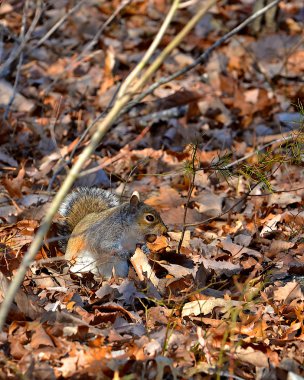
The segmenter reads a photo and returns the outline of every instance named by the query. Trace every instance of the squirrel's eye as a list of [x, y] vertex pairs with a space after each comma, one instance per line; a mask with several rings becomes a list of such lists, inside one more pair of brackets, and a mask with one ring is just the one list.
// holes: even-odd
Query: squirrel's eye
[[145, 217], [148, 222], [154, 222], [155, 218], [154, 215], [150, 214], [147, 214], [146, 217]]

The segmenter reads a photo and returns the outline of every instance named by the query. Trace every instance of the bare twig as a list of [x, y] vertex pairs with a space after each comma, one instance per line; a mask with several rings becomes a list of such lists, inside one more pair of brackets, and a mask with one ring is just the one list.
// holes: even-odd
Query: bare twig
[[62, 105], [62, 97], [61, 95], [57, 105], [55, 112], [55, 115], [52, 121], [49, 126], [49, 129], [52, 141], [55, 149], [60, 157], [62, 158], [62, 155], [57, 143], [55, 133], [55, 127], [57, 122], [59, 118], [61, 105]]
[[168, 27], [177, 9], [179, 4], [179, 0], [174, 0], [172, 5], [160, 29], [149, 48], [141, 60], [128, 76], [125, 80], [120, 89], [118, 93], [118, 98], [125, 93], [127, 87], [131, 85], [133, 80], [134, 80], [147, 64], [149, 60], [155, 51], [160, 42], [164, 35], [164, 34]]
[[287, 132], [284, 136], [280, 138], [270, 142], [255, 150], [251, 152], [237, 160], [223, 167], [223, 171], [224, 170], [239, 164], [240, 163], [257, 154], [266, 148], [275, 144], [283, 142], [286, 142], [294, 138], [294, 131], [293, 133]]
[[28, 30], [21, 41], [19, 46], [11, 52], [10, 56], [8, 57], [2, 65], [0, 65], [0, 77], [5, 75], [8, 69], [14, 60], [18, 58], [21, 53], [22, 53], [34, 30], [37, 24], [42, 13], [42, 0], [37, 0], [36, 5], [36, 9], [34, 17]]
[[24, 56], [23, 53], [24, 52], [21, 52], [19, 58], [16, 73], [15, 79], [13, 87], [11, 96], [5, 110], [5, 112], [3, 116], [3, 120], [6, 120], [10, 111], [10, 109], [14, 101], [16, 95], [18, 83], [19, 82], [20, 74]]
[[93, 38], [84, 48], [77, 58], [73, 59], [67, 66], [63, 72], [54, 79], [50, 85], [45, 89], [45, 93], [48, 93], [53, 86], [62, 78], [63, 73], [68, 71], [69, 70], [76, 64], [80, 62], [85, 57], [87, 58], [86, 54], [95, 46], [107, 26], [109, 26], [122, 11], [132, 0], [123, 0], [121, 3], [115, 10], [111, 15], [102, 25], [96, 33]]
[[273, 194], [277, 194], [286, 193], [296, 192], [302, 190], [304, 190], [304, 187], [300, 187], [298, 188], [291, 189], [285, 190], [272, 190], [272, 192], [260, 194], [250, 194], [250, 197], [260, 197], [269, 196]]
[[[20, 55], [18, 62], [15, 79], [12, 94], [6, 107], [5, 112], [2, 119], [6, 120], [8, 116], [11, 107], [14, 101], [16, 94], [18, 84], [20, 75], [20, 73], [23, 61], [23, 52], [21, 52]], [[26, 1], [23, 11], [21, 28], [20, 33], [20, 38], [21, 42], [24, 38], [25, 34], [27, 15], [28, 7], [28, 1]]]
[[58, 256], [56, 257], [50, 257], [46, 259], [42, 259], [38, 260], [33, 263], [31, 263], [31, 267], [33, 265], [42, 266], [46, 264], [50, 264], [56, 262], [63, 261], [67, 261], [65, 257], [63, 256]]
[[261, 182], [257, 182], [259, 183], [254, 184], [251, 189], [240, 198], [235, 204], [231, 206], [228, 210], [224, 211], [218, 215], [213, 217], [211, 217], [202, 221], [194, 223], [185, 224], [185, 227], [193, 227], [201, 225], [207, 223], [211, 221], [219, 218], [225, 215], [231, 211], [240, 204], [247, 199], [254, 188], [258, 186]]
[[187, 200], [185, 207], [183, 219], [183, 226], [180, 240], [178, 245], [177, 252], [180, 253], [186, 229], [187, 229], [186, 222], [187, 212], [191, 198], [193, 190], [194, 190], [195, 182], [195, 177], [196, 171], [195, 164], [197, 149], [197, 143], [193, 148], [191, 164], [191, 181], [189, 185]]
[[76, 3], [77, 4], [73, 7], [57, 21], [49, 31], [39, 40], [31, 50], [32, 50], [40, 46], [57, 30], [68, 18], [72, 14], [77, 11], [80, 7], [86, 3], [86, 0], [81, 0], [80, 2]]
[[173, 50], [183, 39], [210, 8], [217, 3], [218, 0], [207, 0], [202, 6], [199, 10], [185, 26], [166, 47], [155, 60], [145, 72], [142, 77], [132, 89], [133, 93], [137, 93], [142, 86], [142, 83], [146, 83], [147, 81], [152, 75], [160, 66], [162, 63]]
[[203, 63], [207, 61], [211, 53], [218, 47], [228, 40], [233, 36], [239, 32], [256, 19], [265, 13], [270, 9], [278, 4], [282, 0], [276, 0], [266, 6], [253, 14], [232, 30], [219, 39], [212, 45], [203, 53], [192, 63], [186, 66], [182, 69], [169, 76], [161, 78], [147, 89], [140, 94], [134, 101], [130, 102], [123, 112], [124, 113], [128, 112], [128, 111], [148, 95], [153, 93], [153, 91], [162, 85], [167, 83], [186, 73], [191, 70], [198, 65]]
[[126, 6], [130, 4], [133, 0], [123, 0], [120, 4], [114, 11], [111, 15], [98, 30], [93, 38], [84, 48], [79, 57], [77, 57], [77, 61], [80, 61], [85, 55], [87, 53], [96, 45], [99, 39], [104, 31], [114, 20], [122, 11]]

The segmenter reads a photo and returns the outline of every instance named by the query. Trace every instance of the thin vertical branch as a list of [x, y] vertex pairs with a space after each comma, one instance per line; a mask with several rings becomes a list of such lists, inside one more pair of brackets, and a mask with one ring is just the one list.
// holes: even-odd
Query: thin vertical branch
[[180, 253], [185, 233], [187, 228], [186, 223], [187, 213], [192, 194], [193, 190], [194, 190], [195, 182], [196, 169], [195, 165], [197, 149], [198, 148], [197, 144], [195, 144], [193, 149], [191, 163], [191, 181], [189, 185], [187, 200], [185, 207], [183, 219], [183, 225], [181, 237], [178, 245], [177, 252]]
[[[23, 61], [23, 51], [21, 51], [20, 56], [18, 62], [15, 79], [12, 93], [8, 103], [6, 107], [5, 112], [3, 116], [3, 120], [6, 120], [8, 116], [11, 107], [14, 101], [16, 94], [18, 84], [20, 75], [20, 73]], [[20, 38], [21, 42], [24, 39], [26, 27], [27, 16], [29, 1], [27, 0], [24, 7], [23, 11], [21, 28], [20, 33]]]

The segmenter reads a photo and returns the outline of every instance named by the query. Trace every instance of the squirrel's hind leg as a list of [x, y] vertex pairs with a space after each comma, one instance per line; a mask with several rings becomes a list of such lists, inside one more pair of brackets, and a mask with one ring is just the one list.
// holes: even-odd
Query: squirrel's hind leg
[[87, 272], [91, 272], [97, 277], [108, 278], [112, 277], [113, 272], [113, 268], [117, 277], [127, 277], [129, 270], [129, 264], [127, 259], [113, 256], [109, 259], [109, 257], [103, 257], [99, 256], [98, 258], [89, 251], [82, 251], [76, 258], [70, 257], [69, 258], [66, 252], [66, 258], [69, 263], [71, 272], [75, 273], [78, 272], [82, 273]]
[[82, 251], [77, 257], [73, 257], [73, 255], [69, 255], [67, 251], [65, 256], [68, 263], [70, 267], [71, 272], [75, 273], [80, 272], [80, 273], [89, 272], [93, 272], [91, 273], [95, 274], [97, 268], [96, 265], [96, 258], [93, 257], [89, 251]]

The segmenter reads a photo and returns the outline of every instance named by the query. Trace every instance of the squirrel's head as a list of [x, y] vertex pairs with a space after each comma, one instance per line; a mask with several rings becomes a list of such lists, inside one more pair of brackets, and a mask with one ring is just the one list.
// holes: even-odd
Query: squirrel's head
[[144, 236], [147, 241], [151, 242], [155, 241], [157, 235], [161, 235], [166, 234], [168, 230], [161, 217], [156, 210], [140, 201], [139, 193], [136, 190], [132, 195], [129, 202], [130, 211], [135, 217], [137, 223], [136, 223], [140, 230], [140, 233]]

